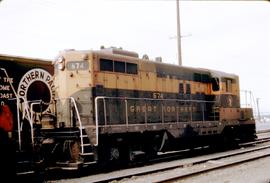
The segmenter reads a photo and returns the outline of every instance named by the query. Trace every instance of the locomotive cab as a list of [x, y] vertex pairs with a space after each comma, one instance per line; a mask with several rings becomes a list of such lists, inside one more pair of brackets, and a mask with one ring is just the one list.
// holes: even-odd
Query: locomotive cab
[[240, 98], [239, 79], [237, 75], [218, 72], [216, 71], [212, 71], [212, 92], [215, 97], [217, 102], [216, 109], [215, 109], [219, 116], [221, 122], [230, 122], [232, 125], [225, 126], [224, 133], [231, 133], [227, 136], [233, 136], [230, 134], [234, 134], [235, 138], [243, 140], [252, 140], [256, 138], [256, 130], [255, 121], [253, 116], [253, 112], [252, 108], [241, 108], [240, 103]]

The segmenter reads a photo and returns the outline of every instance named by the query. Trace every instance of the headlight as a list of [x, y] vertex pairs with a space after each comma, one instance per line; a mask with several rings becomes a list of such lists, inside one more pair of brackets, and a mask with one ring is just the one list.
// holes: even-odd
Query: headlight
[[64, 70], [65, 66], [65, 60], [63, 56], [59, 56], [61, 57], [58, 57], [56, 61], [56, 65], [59, 70]]

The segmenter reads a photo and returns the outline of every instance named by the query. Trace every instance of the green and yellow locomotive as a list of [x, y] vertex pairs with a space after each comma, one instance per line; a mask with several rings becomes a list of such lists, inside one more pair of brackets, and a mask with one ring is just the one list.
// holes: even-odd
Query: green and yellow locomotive
[[237, 75], [207, 69], [184, 67], [139, 58], [137, 53], [114, 48], [108, 48], [95, 51], [84, 51], [68, 50], [61, 52], [54, 62], [55, 71], [54, 80], [56, 98], [54, 104], [55, 116], [51, 123], [40, 122], [40, 136], [39, 140], [45, 161], [50, 165], [66, 169], [75, 169], [100, 162], [117, 161], [133, 161], [138, 155], [147, 157], [154, 156], [160, 152], [220, 143], [252, 140], [256, 138], [255, 125], [251, 108], [240, 108], [239, 80]]

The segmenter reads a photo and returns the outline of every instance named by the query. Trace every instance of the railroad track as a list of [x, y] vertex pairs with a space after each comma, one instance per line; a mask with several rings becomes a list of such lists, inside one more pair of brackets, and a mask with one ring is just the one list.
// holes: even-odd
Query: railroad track
[[[122, 183], [127, 182], [137, 183], [135, 182], [149, 182], [153, 183], [166, 182], [171, 182], [183, 179], [189, 177], [201, 174], [207, 172], [232, 166], [255, 160], [269, 156], [270, 156], [270, 145], [264, 145], [266, 146], [258, 147], [246, 150], [244, 149], [239, 151], [218, 155], [213, 156], [208, 158], [208, 157], [185, 164], [185, 163], [174, 166], [168, 167], [163, 169], [157, 170], [147, 174], [139, 176], [134, 176], [129, 179], [123, 179], [118, 182]], [[226, 160], [226, 158], [231, 158], [231, 160]], [[116, 182], [118, 181], [113, 181]]]
[[[189, 176], [190, 176], [219, 168], [226, 167], [238, 164], [249, 161], [268, 156], [270, 155], [270, 151], [269, 149], [269, 153], [241, 160], [228, 163], [219, 163], [219, 159], [230, 158], [228, 157], [238, 156], [249, 153], [253, 153], [257, 151], [261, 151], [270, 148], [270, 144], [259, 147], [254, 147], [254, 145], [265, 143], [270, 141], [270, 137], [266, 138], [263, 138], [253, 142], [240, 144], [240, 146], [243, 148], [234, 150], [201, 156], [194, 157], [190, 158], [185, 158], [168, 162], [157, 163], [152, 165], [148, 165], [143, 167], [132, 168], [94, 175], [92, 175], [75, 179], [71, 179], [59, 180], [59, 182], [64, 181], [65, 183], [72, 182], [80, 183], [85, 182], [121, 182], [162, 182], [174, 180]], [[175, 173], [171, 176], [156, 176], [160, 177], [155, 180], [145, 180], [145, 177], [149, 177], [151, 175], [167, 172], [171, 172], [175, 169], [183, 169], [189, 167], [193, 167], [196, 165], [202, 165], [209, 162], [213, 164], [213, 166], [191, 172], [181, 170], [181, 172]]]
[[270, 137], [270, 130], [262, 130], [264, 131], [260, 130], [262, 131], [257, 131], [257, 135], [258, 139], [263, 139], [269, 137]]
[[[249, 150], [241, 152], [233, 153], [229, 155], [226, 155], [214, 158], [210, 158], [209, 160], [205, 160], [200, 162], [194, 162], [191, 166], [197, 165], [201, 164], [201, 166], [194, 167], [193, 169], [188, 169], [185, 171], [180, 172], [182, 173], [175, 173], [172, 171], [169, 176], [163, 175], [161, 177], [157, 177], [156, 180], [150, 181], [154, 183], [165, 182], [169, 182], [179, 180], [184, 178], [193, 176], [219, 169], [225, 168], [244, 163], [270, 156], [270, 145], [266, 146]], [[229, 160], [225, 161], [227, 160], [225, 159], [230, 157], [234, 157], [233, 159]]]
[[264, 129], [266, 130], [261, 130], [257, 131], [257, 134], [265, 133], [269, 133], [270, 131], [270, 129]]

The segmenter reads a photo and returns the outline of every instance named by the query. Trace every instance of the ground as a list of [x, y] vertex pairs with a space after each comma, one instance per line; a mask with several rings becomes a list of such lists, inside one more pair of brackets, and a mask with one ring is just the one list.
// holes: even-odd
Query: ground
[[269, 183], [270, 181], [270, 176], [269, 172], [270, 168], [270, 157], [266, 157], [268, 158], [265, 158], [250, 162], [224, 169], [212, 171], [192, 178], [188, 178], [177, 181], [175, 182], [180, 183]]

